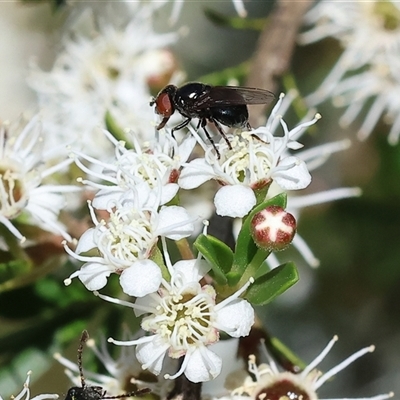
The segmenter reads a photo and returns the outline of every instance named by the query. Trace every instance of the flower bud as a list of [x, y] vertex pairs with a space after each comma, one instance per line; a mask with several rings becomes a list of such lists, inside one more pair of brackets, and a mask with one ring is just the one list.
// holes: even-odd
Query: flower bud
[[251, 233], [256, 245], [265, 250], [272, 251], [284, 250], [292, 241], [296, 231], [296, 221], [293, 215], [287, 212], [281, 206], [270, 206], [255, 214], [251, 222]]

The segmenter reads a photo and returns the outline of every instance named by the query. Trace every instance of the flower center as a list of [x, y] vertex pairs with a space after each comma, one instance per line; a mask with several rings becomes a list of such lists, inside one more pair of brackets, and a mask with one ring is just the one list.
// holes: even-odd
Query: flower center
[[239, 135], [237, 135], [231, 140], [232, 150], [227, 147], [222, 149], [223, 145], [219, 148], [222, 155], [222, 162], [221, 166], [225, 173], [234, 178], [239, 183], [253, 183], [266, 177], [269, 173], [271, 169], [273, 157], [269, 145], [260, 139], [255, 138], [247, 132], [243, 132]]
[[124, 180], [128, 181], [127, 186], [135, 183], [138, 178], [142, 181], [145, 181], [151, 188], [155, 188], [159, 181], [159, 180], [163, 178], [166, 172], [172, 165], [172, 159], [166, 154], [156, 155], [144, 152], [142, 154], [132, 157], [132, 153], [128, 153], [128, 156], [123, 160], [121, 160], [121, 169], [124, 173], [120, 177], [122, 181]]
[[22, 210], [25, 206], [27, 201], [26, 194], [23, 183], [20, 178], [20, 174], [14, 171], [10, 168], [0, 168], [0, 211], [3, 216], [9, 219], [15, 218]]
[[256, 396], [256, 400], [310, 400], [309, 395], [303, 390], [298, 387], [292, 382], [289, 380], [282, 380], [276, 382], [268, 387], [263, 388]]
[[400, 22], [400, 10], [389, 1], [381, 1], [383, 0], [374, 2], [374, 7], [373, 9], [374, 15], [378, 16], [382, 22], [382, 25], [386, 31], [393, 31], [399, 28]]
[[214, 317], [214, 308], [215, 302], [212, 296], [204, 291], [207, 286], [202, 288], [198, 285], [197, 295], [191, 289], [181, 293], [168, 293], [162, 300], [157, 308], [156, 313], [143, 319], [142, 326], [143, 330], [154, 332], [160, 335], [164, 341], [170, 344], [169, 356], [173, 358], [178, 358], [185, 354], [189, 349], [199, 343], [206, 345], [213, 343], [218, 340], [218, 334], [212, 326]]
[[108, 228], [102, 236], [99, 242], [99, 249], [101, 253], [117, 259], [131, 262], [143, 257], [151, 248], [154, 240], [151, 228], [150, 218], [147, 212], [138, 213], [129, 209], [118, 209], [115, 213], [111, 213], [108, 223]]

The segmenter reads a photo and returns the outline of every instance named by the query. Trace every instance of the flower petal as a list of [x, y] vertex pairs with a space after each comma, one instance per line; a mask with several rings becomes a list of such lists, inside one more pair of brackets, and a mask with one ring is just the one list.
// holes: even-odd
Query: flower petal
[[214, 203], [216, 208], [216, 214], [223, 216], [238, 217], [240, 218], [244, 216], [255, 206], [256, 202], [256, 198], [254, 193], [252, 189], [246, 186], [242, 185], [232, 185], [230, 186], [224, 186], [220, 188], [216, 194], [214, 199]]
[[220, 357], [206, 347], [202, 346], [197, 348], [191, 353], [187, 353], [185, 357], [189, 357], [186, 368], [184, 372], [186, 376], [190, 381], [195, 383], [207, 381], [213, 379], [219, 375], [221, 371], [222, 365], [222, 361]]
[[90, 250], [98, 246], [94, 239], [96, 235], [95, 234], [95, 230], [94, 228], [90, 228], [82, 234], [78, 242], [75, 252], [78, 254], [89, 251]]
[[186, 210], [182, 207], [176, 206], [168, 206], [161, 209], [159, 213], [159, 219], [156, 231], [156, 236], [161, 235], [173, 240], [179, 240], [192, 234], [194, 230], [194, 225], [191, 221], [190, 217]]
[[87, 263], [81, 267], [81, 269], [79, 272], [78, 277], [88, 290], [93, 291], [102, 289], [107, 283], [107, 279], [110, 275], [112, 271], [109, 266], [99, 263]]
[[121, 287], [126, 294], [137, 297], [142, 297], [146, 295], [157, 291], [161, 283], [162, 276], [161, 271], [157, 264], [149, 259], [135, 262], [121, 273], [120, 280]]
[[[221, 372], [218, 377], [203, 384], [202, 389], [202, 397], [207, 398], [207, 395], [214, 398], [216, 393], [225, 393], [227, 388], [230, 391], [235, 389], [239, 386], [235, 374], [233, 379], [232, 375], [238, 371], [240, 371], [245, 377], [249, 376], [245, 372], [243, 359], [237, 357], [239, 344], [239, 339], [235, 338], [231, 338], [233, 339], [221, 340], [213, 344], [209, 347], [211, 351], [215, 352], [223, 361]], [[236, 384], [228, 388], [225, 383], [231, 382], [234, 378]], [[243, 397], [243, 400], [250, 400], [247, 396], [247, 399]], [[218, 400], [222, 400], [219, 396]]]
[[160, 204], [162, 205], [168, 203], [175, 196], [179, 189], [179, 185], [175, 183], [169, 183], [167, 184], [162, 186], [161, 191], [161, 197]]
[[[287, 157], [282, 160], [279, 164], [279, 172], [274, 174], [273, 178], [280, 187], [285, 190], [293, 190], [304, 189], [310, 184], [311, 180], [311, 176], [308, 170], [307, 166], [305, 162], [295, 157]], [[292, 165], [292, 167], [282, 171], [281, 167], [289, 166]]]
[[97, 209], [102, 210], [106, 210], [113, 206], [117, 202], [124, 192], [123, 190], [115, 186], [110, 186], [110, 189], [100, 189], [96, 194], [92, 201], [92, 206]]
[[207, 261], [203, 259], [195, 259], [191, 260], [181, 260], [175, 263], [173, 267], [176, 272], [180, 274], [183, 278], [182, 282], [186, 284], [194, 282], [199, 282], [201, 278], [203, 278], [211, 268]]
[[249, 333], [251, 328], [254, 323], [254, 310], [252, 306], [246, 300], [242, 299], [236, 299], [226, 305], [217, 311], [217, 315], [216, 324], [218, 325], [219, 329], [223, 330], [231, 336], [236, 337], [247, 336]]
[[160, 373], [165, 355], [168, 349], [169, 345], [165, 343], [161, 343], [161, 341], [158, 335], [155, 335], [152, 341], [142, 343], [137, 345], [136, 350], [136, 356], [138, 360], [142, 365], [142, 367], [147, 369], [156, 375]]
[[140, 316], [144, 314], [150, 313], [157, 308], [157, 307], [162, 300], [161, 296], [157, 293], [151, 293], [151, 294], [141, 297], [136, 298], [135, 303], [138, 307], [133, 309], [135, 316], [139, 317]]
[[209, 180], [215, 178], [215, 173], [213, 168], [206, 162], [204, 158], [197, 158], [184, 167], [181, 172], [178, 182], [179, 186], [184, 189], [192, 189], [197, 187]]
[[194, 147], [197, 143], [195, 137], [191, 135], [188, 135], [181, 143], [178, 148], [178, 152], [180, 161], [182, 163], [186, 162], [192, 152]]

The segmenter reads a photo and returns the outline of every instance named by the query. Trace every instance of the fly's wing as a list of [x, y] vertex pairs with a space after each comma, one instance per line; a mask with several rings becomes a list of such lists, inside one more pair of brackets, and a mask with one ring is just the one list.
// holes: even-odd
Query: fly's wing
[[212, 107], [235, 105], [258, 104], [266, 104], [273, 100], [275, 97], [272, 92], [263, 89], [243, 87], [225, 86], [215, 86], [210, 88], [210, 90], [196, 101], [196, 108], [200, 109]]

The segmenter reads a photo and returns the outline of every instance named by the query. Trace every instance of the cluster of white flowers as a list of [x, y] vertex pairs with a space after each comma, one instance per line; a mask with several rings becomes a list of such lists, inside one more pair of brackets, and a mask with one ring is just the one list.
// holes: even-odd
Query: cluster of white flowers
[[[242, 371], [238, 372], [233, 372], [227, 379], [227, 388], [231, 390], [231, 394], [220, 399], [250, 400], [279, 399], [283, 398], [298, 399], [297, 398], [315, 400], [319, 398], [317, 391], [323, 384], [363, 355], [374, 351], [374, 346], [370, 346], [362, 349], [347, 358], [336, 366], [324, 373], [315, 368], [320, 364], [330, 351], [339, 337], [335, 336], [318, 356], [299, 373], [295, 373], [288, 371], [280, 371], [274, 360], [267, 353], [268, 363], [257, 366], [254, 355], [249, 356], [248, 369], [249, 375], [243, 376]], [[367, 398], [361, 398], [358, 400], [383, 400], [394, 396], [391, 391], [390, 393]]]
[[13, 124], [3, 124], [0, 129], [0, 221], [15, 237], [23, 242], [27, 240], [14, 223], [19, 219], [31, 225], [36, 225], [45, 230], [62, 236], [70, 242], [71, 238], [65, 227], [58, 219], [60, 211], [65, 207], [65, 201], [64, 194], [79, 191], [77, 186], [55, 184], [48, 179], [53, 175], [65, 169], [71, 161], [67, 159], [62, 160], [60, 148], [53, 148], [50, 152], [44, 149], [45, 144], [39, 118], [36, 116], [29, 121], [26, 126], [22, 127], [23, 121]]
[[[205, 395], [201, 397], [205, 399], [226, 400], [256, 400], [290, 398], [295, 399], [299, 398], [315, 400], [319, 399], [318, 391], [322, 385], [361, 357], [376, 350], [373, 345], [361, 349], [348, 357], [335, 366], [324, 373], [317, 368], [331, 351], [338, 338], [334, 336], [320, 354], [300, 371], [296, 373], [288, 370], [281, 370], [266, 350], [263, 343], [259, 343], [268, 361], [257, 366], [255, 355], [250, 355], [248, 361], [248, 371], [246, 372], [235, 363], [227, 366], [223, 387], [218, 388], [215, 395]], [[89, 385], [100, 386], [110, 395], [117, 395], [127, 390], [123, 385], [128, 382], [138, 388], [150, 387], [154, 394], [163, 398], [171, 387], [170, 381], [162, 379], [151, 374], [147, 376], [140, 372], [140, 365], [132, 352], [132, 347], [122, 347], [119, 358], [115, 360], [109, 355], [104, 339], [99, 350], [95, 344], [94, 340], [86, 342], [106, 369], [109, 375], [89, 372], [85, 372]], [[66, 372], [73, 384], [80, 385], [80, 372], [77, 365], [56, 353], [55, 358], [67, 368]], [[222, 354], [226, 350], [231, 351], [239, 344], [235, 341], [226, 341], [221, 343], [221, 348], [217, 351]], [[394, 396], [394, 392], [391, 392], [370, 397], [358, 398], [353, 400], [384, 400]], [[129, 333], [125, 331], [125, 337], [131, 337]], [[129, 344], [129, 340], [120, 344]], [[214, 361], [212, 357], [208, 361]], [[198, 370], [203, 366], [197, 366]], [[190, 368], [186, 369], [190, 374]]]
[[[299, 140], [303, 133], [322, 117], [317, 113], [308, 115], [295, 127], [289, 128], [283, 117], [295, 96], [293, 92], [280, 96], [265, 125], [249, 131], [229, 132], [211, 147], [190, 124], [178, 141], [173, 135], [169, 125], [154, 133], [153, 111], [149, 105], [150, 93], [176, 77], [177, 67], [169, 47], [178, 40], [177, 32], [158, 34], [152, 30], [153, 14], [167, 1], [120, 2], [126, 14], [109, 9], [111, 17], [105, 21], [91, 9], [86, 9], [64, 32], [62, 47], [50, 72], [44, 72], [33, 62], [28, 82], [38, 96], [39, 113], [19, 132], [5, 125], [0, 132], [0, 223], [19, 240], [25, 240], [18, 223], [27, 221], [64, 238], [63, 246], [76, 267], [64, 281], [68, 287], [76, 277], [94, 295], [107, 302], [131, 308], [140, 320], [141, 331], [133, 336], [127, 333], [119, 340], [110, 337], [107, 341], [121, 347], [120, 358], [112, 360], [104, 340], [99, 349], [91, 339], [86, 343], [103, 363], [110, 376], [88, 372], [88, 385], [98, 389], [99, 398], [122, 398], [128, 382], [140, 389], [148, 387], [161, 399], [171, 395], [171, 381], [180, 377], [194, 383], [211, 381], [221, 374], [224, 360], [215, 349], [220, 339], [248, 337], [256, 319], [250, 293], [260, 276], [243, 275], [236, 281], [226, 273], [226, 288], [219, 281], [213, 264], [205, 251], [194, 254], [187, 238], [197, 236], [197, 224], [204, 222], [203, 237], [213, 243], [207, 231], [209, 213], [191, 214], [184, 193], [197, 189], [207, 182], [213, 181], [213, 200], [206, 198], [218, 216], [235, 218], [241, 226], [255, 207], [281, 193], [288, 194], [288, 210], [295, 214], [303, 207], [340, 198], [360, 195], [359, 188], [342, 188], [297, 197], [297, 192], [308, 187], [312, 180], [310, 172], [324, 163], [331, 155], [348, 147], [349, 141], [329, 143], [305, 151]], [[271, 359], [268, 365], [257, 367], [254, 357], [250, 359], [249, 370], [254, 379], [237, 380], [229, 398], [264, 400], [271, 388], [274, 398], [291, 397], [292, 392], [300, 397], [317, 399], [316, 390], [327, 380], [363, 354], [372, 351], [372, 347], [361, 350], [330, 371], [322, 375], [315, 369], [334, 344], [335, 338], [315, 361], [297, 375], [279, 370]], [[58, 218], [64, 204], [64, 193], [86, 191], [92, 226], [74, 241]], [[325, 95], [345, 96], [350, 90], [353, 80], [340, 70], [328, 78], [321, 90]], [[55, 173], [62, 173], [72, 162], [80, 169], [79, 186], [57, 185], [51, 179]], [[81, 361], [82, 340], [77, 365], [57, 354], [56, 359], [65, 366], [72, 381], [85, 390]], [[376, 65], [386, 53], [376, 44], [371, 56], [351, 65], [347, 71]], [[292, 242], [310, 265], [317, 266], [318, 261], [302, 238], [297, 233]], [[112, 274], [118, 277], [121, 296], [114, 297], [103, 293]], [[29, 399], [29, 373], [23, 389], [16, 400]], [[303, 40], [309, 42], [328, 35], [310, 32], [303, 35]], [[260, 262], [264, 270], [264, 260], [273, 269], [279, 264], [273, 254]], [[171, 20], [176, 21], [183, 2], [175, 0]], [[238, 15], [245, 16], [242, 0], [233, 0]], [[374, 105], [366, 122], [376, 122], [378, 106]], [[344, 56], [339, 68], [358, 57], [352, 53]], [[350, 42], [349, 29], [343, 28], [339, 39]], [[354, 118], [359, 110], [352, 105], [344, 116]], [[396, 139], [400, 132], [400, 118], [391, 135]], [[315, 104], [324, 99], [317, 93], [308, 99]], [[308, 17], [310, 23], [317, 22], [316, 11], [311, 11]], [[290, 242], [296, 230], [295, 218], [291, 215], [292, 221]], [[56, 395], [41, 395], [33, 399], [55, 399]], [[376, 396], [373, 400], [385, 400], [389, 395]], [[323, 10], [327, 2], [323, 1], [315, 8]], [[360, 107], [369, 96], [360, 98]], [[331, 18], [342, 18], [338, 11]], [[226, 245], [225, 254], [233, 255]], [[273, 237], [283, 230], [275, 229]]]
[[[213, 178], [221, 185], [214, 198], [215, 211], [222, 216], [245, 217], [256, 204], [256, 192], [269, 187], [273, 181], [281, 191], [302, 189], [310, 184], [311, 178], [305, 160], [288, 154], [290, 150], [299, 150], [302, 146], [297, 140], [303, 131], [319, 119], [319, 115], [289, 130], [279, 111], [285, 111], [291, 101], [291, 95], [287, 99], [282, 95], [274, 108], [266, 125], [251, 131], [226, 136], [233, 149], [229, 149], [224, 138], [215, 144], [216, 148], [207, 145], [194, 130], [178, 144], [166, 128], [158, 133], [158, 141], [148, 141], [141, 145], [137, 139], [133, 139], [133, 148], [126, 148], [124, 142], [118, 141], [107, 131], [102, 131], [115, 148], [115, 160], [104, 162], [79, 151], [73, 152], [71, 156], [87, 177], [78, 179], [88, 188], [97, 190], [89, 207], [94, 226], [82, 235], [74, 252], [65, 243], [65, 249], [73, 258], [84, 263], [80, 269], [72, 273], [65, 283], [70, 284], [73, 277], [78, 277], [86, 287], [104, 300], [133, 308], [137, 317], [145, 315], [141, 324], [142, 330], [153, 333], [134, 340], [122, 341], [110, 339], [115, 344], [136, 346], [136, 355], [143, 368], [158, 375], [161, 371], [166, 353], [172, 359], [184, 358], [176, 374], [165, 373], [165, 378], [175, 379], [183, 373], [191, 382], [201, 382], [215, 378], [221, 371], [222, 360], [207, 347], [219, 341], [220, 330], [233, 337], [247, 336], [254, 321], [254, 311], [249, 302], [239, 298], [253, 282], [252, 278], [234, 293], [221, 301], [212, 285], [201, 283], [211, 268], [200, 256], [196, 259], [176, 261], [173, 265], [169, 259], [166, 239], [178, 241], [194, 233], [194, 223], [200, 216], [191, 217], [182, 205], [171, 205], [171, 200], [178, 199], [180, 189], [190, 190]], [[97, 293], [106, 285], [110, 273], [117, 273], [123, 293], [138, 298], [133, 303]], [[343, 147], [340, 143], [324, 147], [325, 152], [304, 155], [304, 159], [320, 164], [331, 153]], [[196, 154], [193, 150], [197, 140], [205, 150], [204, 156], [187, 161]], [[158, 242], [163, 243], [164, 265], [160, 265]], [[283, 131], [281, 136], [274, 134], [280, 125]], [[95, 255], [84, 255], [95, 248]], [[100, 212], [105, 217], [98, 219]]]
[[[212, 286], [199, 283], [211, 267], [199, 259], [178, 262], [173, 265], [169, 262], [165, 239], [179, 240], [193, 234], [195, 218], [190, 217], [184, 207], [165, 204], [175, 196], [179, 188], [176, 183], [181, 172], [182, 165], [188, 157], [195, 144], [193, 137], [187, 137], [179, 147], [171, 135], [161, 135], [160, 142], [148, 143], [144, 149], [136, 143], [135, 148], [129, 150], [105, 132], [116, 148], [116, 159], [114, 163], [102, 163], [77, 152], [73, 157], [88, 175], [93, 175], [109, 185], [83, 180], [88, 185], [100, 189], [89, 206], [94, 226], [82, 235], [74, 252], [64, 245], [68, 253], [85, 264], [65, 281], [71, 284], [71, 278], [77, 277], [92, 291], [100, 290], [106, 285], [108, 276], [112, 273], [118, 273], [122, 290], [127, 294], [138, 298], [132, 306], [139, 314], [149, 314], [142, 322], [142, 329], [156, 334], [126, 343], [136, 345], [136, 354], [143, 367], [156, 374], [160, 373], [165, 352], [172, 358], [184, 357], [184, 362], [175, 377], [183, 373], [194, 382], [209, 380], [218, 375], [221, 368], [221, 360], [206, 348], [219, 339], [219, 329], [234, 337], [247, 335], [254, 321], [254, 311], [247, 301], [238, 298], [247, 288], [250, 282], [224, 301], [216, 303], [216, 293]], [[164, 244], [164, 252], [169, 280], [164, 279], [160, 266], [153, 260], [157, 250], [157, 243], [160, 237]], [[103, 167], [100, 173], [87, 169], [78, 157], [93, 160], [93, 168]], [[107, 218], [98, 221], [95, 208], [99, 211], [108, 211]], [[92, 249], [97, 249], [97, 256], [80, 255]], [[122, 300], [111, 299], [96, 292], [103, 299], [125, 304]], [[230, 312], [238, 318], [229, 318]]]
[[216, 304], [217, 293], [211, 285], [199, 283], [210, 269], [209, 265], [199, 257], [192, 260], [182, 260], [172, 265], [166, 252], [167, 269], [170, 274], [170, 283], [163, 279], [160, 288], [156, 291], [131, 303], [98, 294], [97, 295], [105, 300], [133, 308], [137, 316], [148, 314], [143, 319], [141, 324], [142, 330], [153, 333], [150, 337], [146, 335], [136, 340], [120, 341], [109, 338], [110, 342], [123, 346], [136, 346], [136, 356], [144, 369], [148, 369], [157, 376], [161, 371], [166, 353], [171, 359], [178, 359], [183, 356], [183, 361], [178, 371], [172, 375], [168, 373], [164, 375], [164, 379], [174, 379], [184, 373], [191, 382], [201, 382], [210, 380], [218, 376], [222, 366], [222, 360], [212, 351], [208, 347], [219, 340], [219, 332], [222, 331], [233, 337], [247, 336], [254, 322], [254, 310], [246, 300], [238, 298], [254, 280], [251, 280], [233, 295]]
[[170, 79], [176, 69], [174, 57], [167, 47], [176, 42], [178, 38], [177, 32], [158, 34], [152, 29], [152, 16], [157, 7], [156, 3], [142, 4], [130, 1], [129, 12], [118, 12], [110, 5], [107, 22], [97, 15], [89, 8], [84, 9], [78, 19], [69, 28], [62, 39], [63, 47], [56, 59], [51, 71], [45, 72], [33, 63], [28, 81], [38, 98], [38, 106], [43, 114], [44, 130], [51, 140], [49, 147], [63, 143], [79, 148], [84, 148], [88, 154], [105, 157], [110, 150], [110, 146], [94, 128], [100, 125], [104, 127], [107, 116], [115, 120], [121, 128], [135, 127], [135, 133], [145, 139], [151, 127], [152, 112], [148, 104], [151, 87], [158, 88]]
[[364, 109], [369, 108], [358, 133], [358, 138], [363, 139], [368, 137], [381, 117], [391, 126], [388, 139], [391, 144], [396, 144], [400, 136], [400, 96], [398, 95], [400, 88], [399, 61], [400, 39], [400, 4], [396, 1], [390, 0], [386, 1], [374, 0], [366, 2], [361, 1], [345, 2], [335, 2], [324, 0], [317, 3], [305, 16], [305, 24], [312, 26], [309, 30], [301, 34], [299, 39], [302, 44], [312, 43], [328, 37], [332, 37], [338, 40], [343, 48], [341, 56], [321, 85], [315, 92], [306, 98], [309, 104], [313, 106], [322, 102], [329, 98], [333, 98], [336, 105], [347, 107], [345, 112], [340, 121], [343, 127], [349, 125]]

